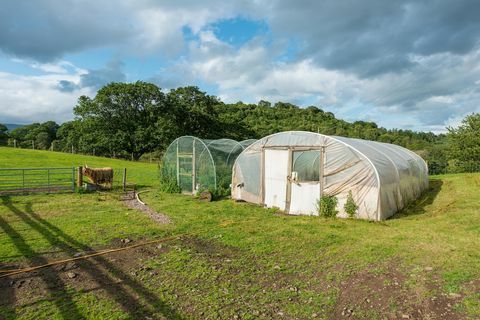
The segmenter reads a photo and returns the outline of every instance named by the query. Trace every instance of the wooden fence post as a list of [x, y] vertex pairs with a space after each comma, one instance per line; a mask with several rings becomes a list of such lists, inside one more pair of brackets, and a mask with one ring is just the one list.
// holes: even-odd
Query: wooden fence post
[[78, 167], [77, 178], [77, 187], [80, 188], [83, 186], [83, 167], [81, 166]]
[[47, 183], [48, 191], [46, 192], [50, 193], [50, 189], [51, 191], [50, 186], [50, 169], [47, 169]]
[[122, 184], [124, 193], [126, 190], [126, 182], [127, 168], [124, 168], [123, 173], [123, 179]]
[[25, 169], [22, 169], [22, 189], [25, 194]]

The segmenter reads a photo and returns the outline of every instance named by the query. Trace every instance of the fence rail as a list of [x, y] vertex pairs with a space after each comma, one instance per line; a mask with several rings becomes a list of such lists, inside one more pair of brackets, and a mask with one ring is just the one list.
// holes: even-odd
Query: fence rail
[[48, 193], [61, 192], [71, 192], [75, 191], [75, 179], [76, 169], [72, 167], [66, 168], [0, 168], [0, 195], [46, 192]]

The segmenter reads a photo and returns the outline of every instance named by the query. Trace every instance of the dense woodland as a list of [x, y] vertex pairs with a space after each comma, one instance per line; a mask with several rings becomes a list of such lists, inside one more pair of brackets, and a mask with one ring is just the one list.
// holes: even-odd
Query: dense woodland
[[247, 104], [240, 102], [233, 104], [227, 104], [195, 87], [178, 88], [165, 93], [154, 84], [142, 82], [134, 83], [112, 83], [100, 89], [94, 99], [82, 95], [74, 109], [75, 120], [59, 125], [52, 121], [24, 126], [8, 132], [6, 126], [0, 125], [0, 144], [25, 148], [30, 148], [89, 154], [138, 160], [147, 155], [160, 155], [172, 140], [181, 135], [192, 135], [204, 138], [229, 138], [237, 140], [260, 138], [273, 133], [289, 130], [302, 130], [385, 142], [400, 145], [415, 151], [425, 158], [428, 162], [431, 173], [474, 171], [480, 170], [480, 114], [473, 114], [467, 117], [459, 128], [448, 128], [448, 134], [436, 135], [430, 132], [419, 132], [398, 129], [388, 130], [372, 122], [357, 121], [352, 123], [336, 118], [333, 113], [324, 111], [316, 106], [301, 108], [293, 104], [280, 102], [273, 104], [263, 100], [256, 104]]

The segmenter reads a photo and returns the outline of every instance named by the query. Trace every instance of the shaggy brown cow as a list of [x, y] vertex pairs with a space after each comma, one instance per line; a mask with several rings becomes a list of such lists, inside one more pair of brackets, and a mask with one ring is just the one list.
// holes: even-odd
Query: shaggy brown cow
[[83, 170], [83, 175], [89, 178], [95, 185], [99, 185], [104, 184], [109, 187], [111, 188], [112, 187], [114, 172], [112, 168], [89, 168], [86, 164]]

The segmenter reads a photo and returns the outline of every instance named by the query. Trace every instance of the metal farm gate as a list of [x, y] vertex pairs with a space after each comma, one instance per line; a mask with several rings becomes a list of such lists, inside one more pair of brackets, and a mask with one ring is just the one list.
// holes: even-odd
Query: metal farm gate
[[61, 192], [71, 192], [75, 191], [75, 180], [76, 168], [72, 167], [66, 168], [0, 168], [0, 195], [46, 192], [46, 193]]

